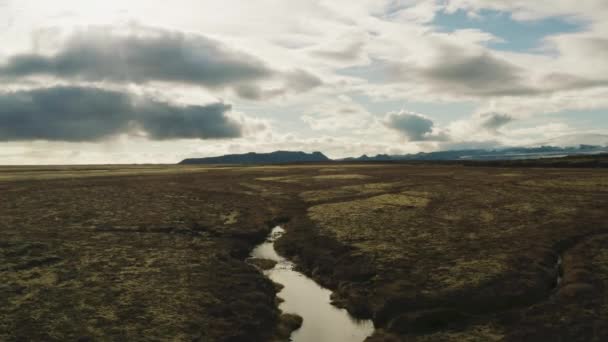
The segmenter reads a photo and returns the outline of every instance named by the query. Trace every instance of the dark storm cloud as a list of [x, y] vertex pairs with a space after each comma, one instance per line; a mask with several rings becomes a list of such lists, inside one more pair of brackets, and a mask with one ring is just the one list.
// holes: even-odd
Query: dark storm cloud
[[509, 115], [500, 113], [486, 113], [481, 116], [481, 126], [486, 129], [493, 131], [495, 131], [515, 120], [513, 117]]
[[433, 134], [434, 122], [430, 119], [419, 114], [406, 112], [401, 112], [399, 113], [393, 113], [389, 114], [385, 122], [385, 125], [390, 128], [397, 131], [410, 141], [442, 140], [446, 139], [445, 135], [437, 134]]
[[222, 102], [203, 106], [180, 106], [114, 91], [93, 88], [73, 87], [55, 87], [0, 94], [0, 141], [46, 140], [79, 142], [100, 140], [115, 135], [125, 133], [143, 133], [149, 138], [155, 140], [190, 138], [204, 139], [227, 138], [235, 138], [241, 136], [243, 127], [225, 115], [232, 108]]
[[154, 29], [141, 29], [129, 34], [120, 34], [110, 29], [102, 28], [92, 28], [74, 34], [62, 44], [54, 55], [26, 54], [12, 56], [4, 66], [0, 68], [0, 75], [7, 77], [19, 77], [35, 75], [50, 75], [62, 78], [89, 81], [106, 81], [143, 83], [153, 81], [177, 82], [215, 88], [272, 77], [276, 73], [254, 56], [230, 49], [220, 42], [200, 35]]
[[140, 106], [136, 106], [135, 121], [148, 136], [150, 138], [156, 140], [183, 139], [183, 138], [204, 139], [236, 138], [242, 135], [242, 126], [224, 115], [231, 110], [231, 106], [222, 103], [218, 103], [202, 106], [191, 106], [177, 107], [167, 103], [151, 102], [149, 101]]

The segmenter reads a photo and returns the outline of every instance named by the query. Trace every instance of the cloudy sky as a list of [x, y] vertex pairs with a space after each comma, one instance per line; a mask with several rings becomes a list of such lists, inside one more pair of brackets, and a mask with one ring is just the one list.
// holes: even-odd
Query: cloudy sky
[[332, 157], [410, 153], [445, 149], [574, 143], [608, 143], [608, 91], [608, 2], [604, 0], [177, 0], [102, 0], [0, 0], [0, 164], [171, 163], [189, 157], [281, 150], [321, 151]]

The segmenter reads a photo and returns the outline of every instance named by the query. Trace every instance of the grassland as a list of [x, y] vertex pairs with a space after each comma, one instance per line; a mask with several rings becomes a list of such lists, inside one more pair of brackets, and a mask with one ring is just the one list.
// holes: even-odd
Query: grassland
[[298, 326], [297, 317], [281, 315], [276, 306], [276, 288], [246, 258], [252, 247], [263, 239], [275, 221], [288, 219], [285, 236], [276, 243], [281, 252], [296, 262], [302, 271], [334, 290], [333, 301], [355, 315], [373, 319], [378, 331], [369, 341], [467, 341], [608, 340], [608, 171], [597, 169], [486, 168], [455, 165], [335, 164], [255, 167], [136, 166], [96, 167], [0, 167], [0, 340], [142, 340], [255, 341], [284, 340], [288, 331]]
[[[554, 338], [569, 336], [569, 340], [601, 340], [607, 337], [601, 313], [606, 303], [589, 299], [605, 298], [603, 285], [592, 285], [593, 278], [578, 279], [572, 286], [567, 281], [570, 271], [566, 262], [561, 271], [557, 265], [559, 255], [580, 252], [568, 243], [607, 231], [608, 192], [604, 185], [608, 174], [602, 170], [473, 168], [458, 166], [420, 166], [386, 166], [375, 169], [359, 169], [357, 173], [368, 176], [364, 182], [353, 180], [319, 187], [313, 182], [302, 180], [300, 195], [305, 213], [293, 218], [286, 237], [278, 243], [282, 252], [294, 258], [303, 269], [322, 283], [335, 289], [334, 301], [359, 316], [372, 318], [379, 329], [373, 340], [397, 339], [429, 341], [496, 340], [537, 340], [541, 337]], [[606, 269], [586, 261], [586, 274], [602, 276]], [[561, 324], [564, 312], [558, 308], [567, 308], [568, 325]], [[557, 275], [564, 272], [564, 282], [556, 288]], [[595, 245], [596, 253], [603, 255], [601, 245]], [[583, 315], [593, 305], [596, 311]], [[561, 295], [573, 291], [575, 296]], [[530, 325], [530, 314], [536, 322]], [[586, 291], [591, 297], [581, 296]]]
[[279, 319], [276, 307], [274, 286], [243, 260], [255, 242], [263, 239], [270, 228], [267, 221], [273, 218], [273, 205], [250, 194], [231, 180], [235, 177], [223, 170], [208, 176], [206, 170], [196, 173], [164, 168], [157, 170], [162, 175], [140, 174], [140, 168], [126, 175], [112, 168], [106, 172], [119, 175], [90, 177], [89, 171], [71, 170], [45, 176], [43, 171], [35, 171], [34, 180], [25, 180], [33, 171], [13, 171], [13, 181], [1, 182], [0, 225], [0, 340], [142, 340], [146, 336], [157, 340], [250, 341], [270, 339]]

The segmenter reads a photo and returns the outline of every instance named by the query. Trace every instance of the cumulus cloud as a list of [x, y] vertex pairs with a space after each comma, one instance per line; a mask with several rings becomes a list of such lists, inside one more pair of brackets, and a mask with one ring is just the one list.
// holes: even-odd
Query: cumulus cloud
[[415, 65], [404, 63], [391, 65], [388, 71], [393, 80], [401, 82], [421, 82], [431, 87], [434, 91], [445, 92], [450, 94], [484, 97], [532, 95], [539, 91], [528, 85], [524, 76], [526, 70], [493, 55], [489, 52], [475, 53], [468, 52], [451, 46], [444, 46], [438, 49], [437, 55], [429, 61], [427, 65]]
[[270, 77], [274, 72], [261, 61], [250, 55], [229, 48], [220, 42], [200, 35], [155, 29], [140, 28], [129, 30], [126, 34], [109, 28], [97, 27], [76, 32], [63, 42], [56, 53], [49, 55], [35, 53], [12, 56], [0, 70], [0, 75], [18, 77], [36, 75], [46, 75], [90, 81], [144, 82], [157, 81], [179, 82], [200, 85], [213, 88], [225, 86], [235, 82], [250, 81]]
[[476, 56], [463, 56], [455, 57], [446, 55], [440, 63], [430, 68], [422, 70], [421, 75], [440, 87], [454, 90], [457, 92], [494, 96], [499, 95], [520, 95], [530, 92], [529, 88], [523, 86], [520, 74], [523, 70], [507, 62], [494, 57], [487, 53]]
[[[231, 48], [219, 41], [200, 35], [146, 27], [132, 26], [128, 30], [106, 27], [93, 27], [75, 32], [61, 42], [54, 53], [47, 54], [37, 53], [18, 54], [9, 57], [5, 63], [0, 66], [0, 78], [11, 80], [19, 78], [35, 76], [51, 76], [66, 80], [92, 82], [107, 81], [117, 83], [133, 83], [166, 82], [205, 87], [210, 89], [233, 88], [237, 94], [249, 99], [262, 99], [291, 92], [298, 93], [307, 91], [322, 84], [318, 77], [304, 70], [280, 71], [271, 67], [257, 57]], [[284, 85], [279, 88], [266, 90], [255, 82], [277, 80]]]
[[189, 139], [216, 139], [241, 137], [243, 129], [242, 124], [225, 115], [232, 109], [230, 105], [222, 103], [182, 106], [119, 92], [95, 88], [77, 87], [55, 87], [13, 92], [0, 94], [0, 141], [42, 140], [79, 142], [100, 140], [119, 134], [142, 134], [152, 140]]
[[423, 115], [410, 112], [402, 111], [398, 113], [389, 113], [386, 118], [385, 125], [389, 128], [398, 132], [410, 141], [421, 141], [444, 140], [447, 138], [444, 134], [440, 134], [434, 133], [434, 122], [429, 118]]

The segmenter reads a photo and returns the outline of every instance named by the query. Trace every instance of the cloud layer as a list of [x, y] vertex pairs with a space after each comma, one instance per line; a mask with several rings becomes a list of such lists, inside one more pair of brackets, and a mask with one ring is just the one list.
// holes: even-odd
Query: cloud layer
[[82, 142], [87, 141], [96, 141], [120, 134], [133, 134], [144, 135], [152, 140], [185, 139], [189, 138], [202, 139], [236, 138], [242, 135], [243, 126], [226, 115], [231, 109], [229, 105], [218, 103], [202, 106], [181, 106], [108, 90], [80, 87], [55, 87], [0, 94], [0, 141], [13, 141], [36, 140]]
[[[578, 133], [607, 134], [608, 82], [608, 6], [604, 0], [539, 0], [535, 1], [485, 0], [359, 0], [295, 0], [287, 2], [272, 0], [236, 0], [214, 1], [176, 0], [165, 6], [150, 6], [147, 0], [108, 0], [85, 6], [75, 5], [73, 0], [46, 1], [24, 0], [6, 2], [0, 13], [2, 50], [0, 54], [1, 141], [0, 152], [38, 146], [37, 159], [68, 144], [73, 150], [98, 149], [97, 158], [103, 162], [137, 160], [153, 161], [187, 151], [197, 156], [221, 153], [315, 148], [336, 157], [381, 153], [406, 153], [467, 146], [525, 145]], [[98, 141], [102, 143], [22, 142], [30, 139]], [[182, 137], [227, 139], [215, 141], [165, 141]], [[103, 152], [113, 144], [118, 159], [103, 160]], [[130, 93], [151, 94], [145, 98], [102, 89], [128, 89]], [[521, 39], [529, 26], [534, 39]], [[66, 103], [51, 99], [62, 95]], [[178, 103], [215, 105], [183, 106]], [[251, 122], [254, 116], [263, 129]]]

